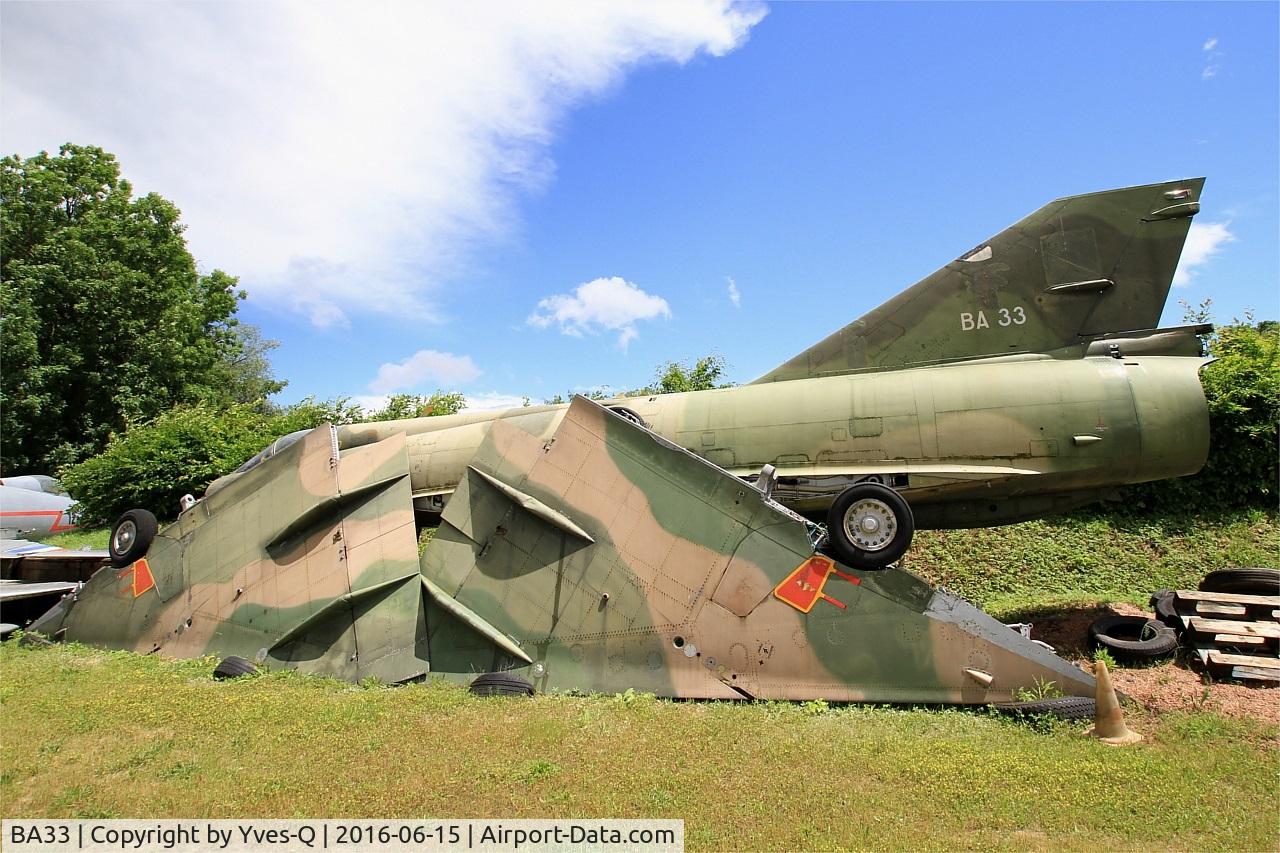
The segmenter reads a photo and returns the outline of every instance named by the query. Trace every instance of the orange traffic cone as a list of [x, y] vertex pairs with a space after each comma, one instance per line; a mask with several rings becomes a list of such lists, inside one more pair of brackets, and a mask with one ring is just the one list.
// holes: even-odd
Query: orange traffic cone
[[1142, 735], [1128, 728], [1124, 721], [1119, 703], [1105, 662], [1097, 661], [1094, 665], [1096, 692], [1094, 725], [1087, 730], [1086, 734], [1098, 738], [1101, 742], [1111, 745], [1125, 745], [1138, 742], [1144, 739]]

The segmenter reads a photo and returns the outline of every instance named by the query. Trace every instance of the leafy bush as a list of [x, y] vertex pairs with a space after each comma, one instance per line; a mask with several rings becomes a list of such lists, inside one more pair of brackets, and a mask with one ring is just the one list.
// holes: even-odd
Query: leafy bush
[[429, 397], [394, 395], [383, 409], [368, 413], [345, 398], [320, 402], [311, 397], [285, 409], [264, 409], [261, 401], [224, 407], [202, 404], [177, 407], [144, 424], [129, 427], [126, 432], [112, 435], [104, 452], [81, 463], [63, 468], [59, 475], [68, 492], [79, 501], [82, 525], [109, 524], [130, 508], [146, 508], [163, 520], [177, 515], [180, 499], [184, 494], [201, 495], [212, 481], [234, 470], [276, 438], [325, 423], [344, 424], [365, 420], [377, 420], [454, 413], [466, 404], [462, 394], [437, 392]]
[[429, 396], [406, 394], [395, 394], [390, 396], [382, 409], [364, 415], [360, 420], [371, 421], [386, 421], [410, 418], [456, 414], [466, 405], [466, 399], [461, 393], [438, 390]]
[[1200, 374], [1210, 413], [1210, 448], [1207, 463], [1196, 476], [1137, 486], [1130, 494], [1138, 503], [1160, 510], [1188, 504], [1204, 509], [1252, 506], [1275, 509], [1276, 501], [1278, 445], [1280, 441], [1280, 324], [1270, 320], [1255, 324], [1249, 317], [1218, 328], [1208, 342], [1209, 353], [1217, 359]]
[[1280, 326], [1274, 320], [1253, 325], [1248, 323], [1225, 326], [1211, 344], [1210, 352], [1219, 359], [1204, 370], [1203, 381], [1210, 407], [1211, 425], [1211, 448], [1209, 460], [1201, 475], [1202, 487], [1212, 485], [1211, 496], [1221, 505], [1245, 505], [1276, 507], [1277, 447], [1280, 436]]
[[274, 414], [264, 414], [256, 403], [219, 407], [202, 404], [174, 408], [149, 422], [112, 436], [104, 452], [83, 462], [62, 469], [60, 476], [69, 493], [79, 501], [82, 524], [109, 524], [128, 508], [147, 508], [162, 519], [176, 516], [179, 499], [185, 494], [201, 495], [212, 481], [233, 470], [279, 436], [326, 422], [348, 423], [360, 416], [361, 410], [343, 400], [319, 403], [309, 399]]

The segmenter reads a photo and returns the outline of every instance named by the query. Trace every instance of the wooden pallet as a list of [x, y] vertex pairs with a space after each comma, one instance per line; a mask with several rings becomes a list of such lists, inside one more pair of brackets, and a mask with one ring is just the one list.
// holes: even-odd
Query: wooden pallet
[[1175, 609], [1186, 630], [1183, 642], [1192, 648], [1202, 664], [1212, 672], [1239, 680], [1280, 683], [1280, 596], [1206, 592], [1194, 590], [1177, 590], [1175, 594]]

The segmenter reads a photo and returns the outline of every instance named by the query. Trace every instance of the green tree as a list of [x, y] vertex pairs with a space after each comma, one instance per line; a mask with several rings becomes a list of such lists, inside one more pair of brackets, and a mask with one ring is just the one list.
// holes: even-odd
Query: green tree
[[611, 395], [601, 388], [583, 391], [566, 391], [563, 395], [557, 394], [550, 398], [543, 400], [547, 404], [564, 404], [568, 402], [576, 395], [583, 396], [592, 400], [602, 400], [609, 399], [615, 395]]
[[237, 396], [268, 394], [280, 386], [263, 369], [264, 342], [238, 325], [233, 316], [244, 293], [236, 289], [236, 279], [220, 271], [200, 276], [185, 243], [177, 207], [154, 192], [136, 199], [114, 156], [96, 147], [67, 144], [54, 157], [44, 152], [26, 159], [11, 155], [0, 160], [0, 430], [0, 471], [47, 470], [88, 457], [105, 446], [111, 434], [185, 403], [233, 401]]
[[722, 381], [728, 366], [724, 358], [716, 353], [699, 358], [691, 365], [686, 361], [667, 361], [657, 368], [653, 384], [645, 387], [626, 392], [625, 396], [636, 396], [656, 394], [678, 393], [732, 387], [735, 383]]
[[[1200, 510], [1246, 506], [1276, 508], [1277, 452], [1280, 442], [1280, 326], [1274, 321], [1256, 322], [1248, 315], [1218, 328], [1207, 338], [1207, 351], [1216, 360], [1201, 370], [1201, 379], [1210, 415], [1210, 448], [1205, 467], [1195, 476], [1141, 485], [1131, 490], [1131, 497], [1148, 506], [1161, 509], [1195, 507]], [[1197, 308], [1188, 307], [1188, 318], [1199, 323], [1208, 319], [1208, 301]]]
[[444, 392], [439, 390], [428, 396], [405, 394], [391, 395], [383, 408], [362, 416], [361, 421], [386, 421], [410, 418], [457, 414], [466, 404], [465, 396], [457, 392]]
[[716, 353], [696, 359], [692, 365], [685, 361], [665, 361], [656, 368], [653, 382], [643, 387], [626, 391], [619, 394], [610, 394], [606, 390], [609, 386], [586, 392], [569, 391], [544, 400], [546, 404], [565, 404], [577, 393], [594, 400], [610, 399], [615, 396], [630, 397], [706, 390], [732, 387], [737, 383], [722, 381], [728, 366], [725, 359]]
[[[263, 338], [259, 329], [253, 325], [233, 321], [219, 341], [220, 357], [212, 372], [212, 385], [201, 395], [203, 399], [233, 403], [254, 403], [265, 411], [271, 409], [266, 400], [287, 387], [287, 381], [276, 380], [267, 354], [280, 346], [280, 341]], [[223, 276], [230, 281], [228, 286], [233, 287], [237, 281], [216, 270], [211, 276]]]

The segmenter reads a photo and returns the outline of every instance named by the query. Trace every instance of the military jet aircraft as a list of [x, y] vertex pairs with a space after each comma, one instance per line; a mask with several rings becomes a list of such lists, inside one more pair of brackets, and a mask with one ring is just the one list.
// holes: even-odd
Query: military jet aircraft
[[[728, 389], [609, 400], [606, 407], [746, 480], [772, 476], [772, 495], [790, 509], [826, 518], [832, 554], [852, 565], [871, 569], [891, 564], [904, 554], [916, 529], [1001, 525], [1055, 513], [1112, 496], [1121, 485], [1193, 474], [1208, 456], [1208, 414], [1199, 379], [1203, 325], [1156, 329], [1191, 220], [1198, 213], [1203, 177], [1056, 199], [891, 299], [748, 385]], [[465, 475], [469, 461], [498, 421], [549, 439], [568, 410], [562, 405], [345, 426], [338, 432], [340, 447], [350, 449], [406, 435], [413, 496], [419, 510], [440, 512]], [[211, 495], [300, 436], [285, 437], [208, 490]]]
[[818, 552], [822, 530], [768, 498], [767, 482], [758, 488], [589, 399], [575, 397], [549, 437], [527, 432], [513, 419], [496, 419], [467, 461], [433, 539], [419, 556], [405, 434], [339, 451], [337, 429], [324, 425], [279, 448], [157, 532], [148, 512], [133, 509], [117, 523], [110, 543], [112, 563], [30, 626], [49, 637], [172, 656], [221, 655], [215, 675], [249, 674], [259, 664], [358, 681], [372, 676], [393, 684], [432, 675], [469, 683], [473, 692], [508, 694], [569, 690], [616, 692], [631, 688], [670, 697], [898, 702], [1009, 703], [1021, 692], [1052, 681], [1072, 710], [1090, 712], [1094, 677], [968, 604], [898, 567], [863, 571]]

